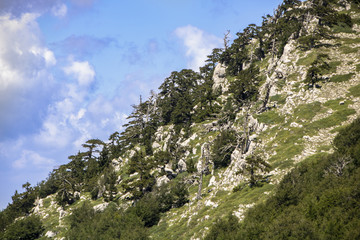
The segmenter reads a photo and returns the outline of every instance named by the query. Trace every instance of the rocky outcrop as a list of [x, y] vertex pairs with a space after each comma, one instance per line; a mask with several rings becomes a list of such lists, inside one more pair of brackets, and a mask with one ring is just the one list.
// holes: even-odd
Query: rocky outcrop
[[226, 78], [226, 68], [223, 64], [219, 63], [218, 63], [215, 68], [213, 78], [214, 83], [213, 86], [213, 90], [215, 91], [219, 91], [225, 92], [228, 90], [229, 84]]

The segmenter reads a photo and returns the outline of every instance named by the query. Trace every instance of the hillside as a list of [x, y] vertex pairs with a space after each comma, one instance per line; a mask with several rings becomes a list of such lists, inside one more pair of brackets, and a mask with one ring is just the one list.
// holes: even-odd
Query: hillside
[[358, 180], [359, 176], [360, 56], [360, 2], [356, 0], [311, 0], [305, 1], [285, 0], [272, 15], [264, 16], [262, 26], [250, 25], [237, 35], [232, 44], [224, 37], [225, 48], [214, 50], [198, 73], [187, 69], [172, 73], [159, 88], [158, 93], [152, 92], [150, 98], [135, 105], [123, 132], [115, 132], [106, 140], [92, 139], [83, 144], [84, 150], [69, 157], [69, 163], [53, 170], [47, 179], [36, 186], [24, 185], [25, 192], [13, 195], [13, 201], [0, 215], [0, 239], [135, 239], [348, 239], [360, 237], [359, 194]]

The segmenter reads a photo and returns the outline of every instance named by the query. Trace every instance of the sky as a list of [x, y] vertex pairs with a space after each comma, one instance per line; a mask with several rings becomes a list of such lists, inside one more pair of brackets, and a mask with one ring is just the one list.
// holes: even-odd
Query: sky
[[10, 201], [15, 190], [22, 191], [22, 184], [29, 181], [33, 186], [45, 179], [51, 170], [68, 162], [68, 156], [77, 153], [88, 139], [97, 138], [106, 141], [113, 132], [120, 131], [132, 109], [131, 105], [138, 104], [140, 95], [145, 99], [152, 90], [156, 91], [163, 81], [171, 72], [189, 68], [198, 71], [213, 48], [222, 48], [224, 35], [230, 29], [230, 41], [249, 24], [254, 23], [260, 25], [264, 15], [271, 14], [282, 1], [278, 0], [84, 0], [0, 0], [0, 7], [0, 209], [4, 209]]

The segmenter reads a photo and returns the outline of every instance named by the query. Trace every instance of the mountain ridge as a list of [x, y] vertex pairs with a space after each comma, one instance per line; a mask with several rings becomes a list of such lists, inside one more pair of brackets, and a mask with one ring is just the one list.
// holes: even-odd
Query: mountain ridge
[[[242, 222], [249, 209], [261, 204], [276, 193], [278, 184], [301, 162], [308, 158], [316, 158], [337, 152], [332, 143], [337, 133], [360, 116], [360, 63], [358, 59], [360, 43], [360, 10], [358, 1], [293, 1], [285, 0], [272, 15], [265, 16], [261, 27], [251, 25], [238, 34], [232, 45], [219, 49], [214, 49], [205, 66], [201, 68], [199, 73], [186, 69], [172, 73], [159, 88], [159, 93], [153, 92], [149, 99], [136, 105], [122, 133], [116, 132], [110, 136], [108, 144], [96, 138], [88, 141], [82, 146], [88, 150], [69, 157], [70, 162], [53, 171], [47, 180], [35, 187], [25, 186], [27, 192], [13, 196], [13, 203], [1, 213], [3, 238], [15, 223], [21, 221], [22, 216], [40, 215], [43, 228], [39, 238], [72, 239], [86, 236], [85, 224], [92, 225], [91, 219], [101, 219], [100, 211], [109, 214], [110, 209], [120, 209], [113, 219], [131, 218], [142, 236], [131, 236], [127, 228], [120, 229], [128, 235], [118, 235], [113, 239], [146, 239], [146, 233], [153, 239], [203, 239], [218, 221], [230, 213]], [[74, 218], [78, 214], [91, 222]], [[93, 214], [91, 209], [95, 209], [100, 215]], [[14, 217], [20, 219], [12, 224]], [[72, 226], [78, 221], [78, 228]], [[141, 229], [142, 223], [147, 230]]]

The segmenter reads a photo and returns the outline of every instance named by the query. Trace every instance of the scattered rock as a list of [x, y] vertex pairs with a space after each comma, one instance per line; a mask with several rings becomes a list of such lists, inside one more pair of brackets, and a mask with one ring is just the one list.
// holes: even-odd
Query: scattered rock
[[165, 175], [163, 176], [162, 176], [156, 179], [156, 186], [159, 187], [169, 182], [171, 180]]
[[108, 202], [105, 202], [94, 206], [93, 209], [98, 212], [103, 212], [109, 204]]
[[45, 234], [46, 237], [51, 238], [55, 237], [56, 235], [56, 233], [51, 231], [47, 231]]
[[223, 91], [221, 92], [225, 92], [228, 90], [229, 84], [226, 78], [226, 67], [222, 64], [218, 63], [214, 70], [213, 81], [214, 81], [213, 88], [214, 91], [219, 90]]
[[180, 173], [183, 172], [187, 171], [187, 167], [186, 163], [183, 159], [179, 159], [181, 160], [178, 162], [178, 169]]

